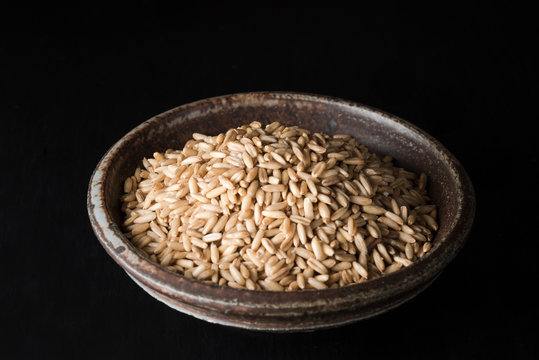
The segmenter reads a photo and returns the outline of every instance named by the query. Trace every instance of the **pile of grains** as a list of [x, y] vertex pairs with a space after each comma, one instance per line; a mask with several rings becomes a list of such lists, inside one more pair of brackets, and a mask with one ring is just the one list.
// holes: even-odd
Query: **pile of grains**
[[142, 161], [143, 166], [125, 181], [122, 210], [125, 214], [124, 231], [135, 247], [152, 261], [186, 277], [220, 285], [255, 290], [286, 291], [333, 288], [361, 282], [394, 272], [411, 264], [430, 250], [434, 232], [438, 229], [436, 206], [430, 203], [425, 189], [427, 176], [412, 173], [393, 165], [391, 156], [379, 157], [347, 135], [329, 135], [309, 132], [296, 126], [287, 127], [275, 122], [264, 127], [257, 121], [215, 136], [195, 133], [182, 150], [169, 150]]

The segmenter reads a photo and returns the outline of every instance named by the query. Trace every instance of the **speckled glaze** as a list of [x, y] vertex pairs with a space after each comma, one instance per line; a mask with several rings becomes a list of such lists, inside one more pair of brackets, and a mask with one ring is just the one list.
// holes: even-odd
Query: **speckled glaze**
[[[215, 323], [255, 330], [282, 332], [305, 331], [338, 326], [374, 316], [395, 307], [412, 298], [428, 286], [461, 249], [471, 228], [475, 212], [475, 194], [469, 178], [460, 163], [435, 139], [406, 121], [376, 109], [345, 100], [309, 94], [274, 92], [259, 92], [230, 95], [202, 100], [181, 106], [151, 118], [131, 131], [116, 143], [99, 162], [90, 180], [87, 203], [90, 220], [96, 236], [109, 255], [124, 269], [133, 280], [152, 296], [179, 311]], [[313, 131], [350, 134], [372, 151], [382, 155], [391, 155], [397, 160], [398, 165], [413, 171], [426, 173], [430, 181], [429, 194], [439, 207], [439, 220], [440, 228], [435, 237], [432, 250], [423, 258], [412, 265], [392, 274], [358, 284], [335, 289], [286, 292], [249, 291], [207, 284], [179, 276], [151, 262], [142, 256], [122, 234], [119, 226], [122, 222], [120, 203], [124, 179], [133, 173], [143, 157], [170, 148], [181, 148], [194, 131], [213, 135], [255, 120], [265, 124], [275, 121], [288, 125], [298, 125]]]

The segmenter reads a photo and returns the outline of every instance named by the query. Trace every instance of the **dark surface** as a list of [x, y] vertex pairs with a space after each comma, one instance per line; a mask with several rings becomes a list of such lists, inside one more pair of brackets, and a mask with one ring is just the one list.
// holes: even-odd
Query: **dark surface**
[[[539, 307], [533, 291], [538, 282], [536, 217], [533, 204], [537, 198], [537, 136], [530, 126], [537, 121], [538, 77], [529, 11], [508, 5], [433, 11], [428, 17], [413, 10], [388, 8], [373, 14], [328, 10], [257, 11], [253, 18], [208, 16], [200, 12], [180, 16], [186, 32], [108, 34], [102, 37], [75, 34], [67, 29], [60, 35], [45, 35], [42, 30], [27, 34], [1, 33], [0, 38], [0, 149], [4, 157], [1, 181], [0, 235], [1, 325], [6, 334], [1, 337], [0, 358], [137, 358], [160, 356], [203, 359], [222, 358], [300, 359], [342, 356], [421, 359], [538, 358]], [[102, 248], [92, 233], [86, 212], [85, 197], [90, 174], [104, 152], [126, 132], [147, 118], [183, 103], [221, 94], [259, 90], [292, 90], [336, 96], [378, 107], [412, 122], [438, 139], [464, 164], [475, 186], [477, 197], [477, 219], [468, 244], [430, 288], [405, 305], [379, 317], [339, 329], [292, 335], [271, 335], [224, 328], [183, 315], [154, 300], [127, 277]], [[40, 26], [63, 18], [59, 16], [39, 22]]]

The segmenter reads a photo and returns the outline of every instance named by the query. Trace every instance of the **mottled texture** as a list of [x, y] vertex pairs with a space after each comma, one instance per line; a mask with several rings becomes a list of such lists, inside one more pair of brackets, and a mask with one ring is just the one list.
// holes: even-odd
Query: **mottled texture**
[[[134, 280], [154, 297], [181, 311], [209, 321], [252, 329], [272, 331], [298, 331], [337, 326], [372, 316], [392, 308], [411, 298], [424, 289], [456, 255], [463, 245], [472, 225], [475, 209], [475, 197], [471, 182], [459, 162], [441, 145], [428, 135], [403, 120], [375, 109], [343, 100], [308, 94], [264, 92], [232, 95], [203, 100], [176, 108], [148, 120], [130, 132], [112, 147], [98, 165], [91, 179], [88, 197], [88, 210], [94, 231], [107, 252], [123, 267]], [[431, 251], [416, 263], [395, 273], [359, 284], [335, 289], [285, 293], [241, 290], [206, 284], [179, 276], [143, 258], [122, 234], [118, 226], [122, 221], [120, 201], [124, 179], [131, 174], [144, 156], [171, 148], [181, 148], [194, 131], [212, 135], [251, 121], [259, 121], [265, 124], [275, 121], [331, 134], [344, 133], [354, 136], [358, 142], [365, 145], [374, 153], [394, 156], [398, 165], [415, 172], [425, 172], [429, 179], [429, 193], [438, 208], [440, 228], [436, 234]]]

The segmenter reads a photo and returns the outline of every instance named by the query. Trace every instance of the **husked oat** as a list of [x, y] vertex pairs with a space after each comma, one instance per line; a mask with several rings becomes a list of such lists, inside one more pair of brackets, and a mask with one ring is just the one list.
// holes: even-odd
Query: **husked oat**
[[288, 291], [333, 288], [358, 283], [400, 270], [422, 257], [432, 248], [431, 242], [438, 228], [436, 206], [431, 203], [426, 191], [427, 177], [423, 173], [418, 175], [395, 166], [389, 156], [381, 158], [347, 135], [328, 135], [274, 122], [264, 127], [257, 121], [215, 136], [195, 133], [182, 150], [168, 150], [143, 159], [141, 167], [125, 180], [121, 207], [126, 216], [123, 225], [126, 237], [149, 259], [172, 271], [204, 282], [250, 290]]

